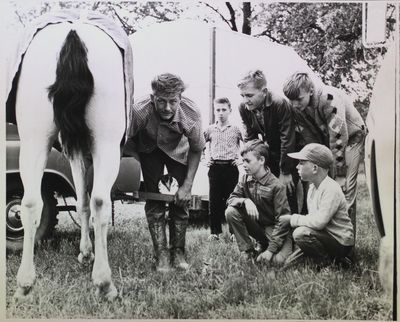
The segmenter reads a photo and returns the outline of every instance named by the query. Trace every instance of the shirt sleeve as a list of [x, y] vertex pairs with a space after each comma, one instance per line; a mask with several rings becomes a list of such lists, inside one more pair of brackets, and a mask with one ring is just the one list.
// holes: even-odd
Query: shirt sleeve
[[210, 128], [207, 128], [204, 132], [204, 136], [205, 142], [211, 141], [210, 140]]
[[340, 203], [340, 199], [336, 191], [331, 189], [327, 189], [321, 197], [321, 201], [319, 207], [318, 213], [310, 213], [306, 215], [293, 214], [290, 222], [292, 227], [305, 226], [317, 230], [322, 230], [326, 227], [333, 217], [337, 212], [339, 208]]
[[127, 132], [127, 138], [129, 139], [135, 137], [138, 133], [141, 130], [145, 129], [147, 124], [148, 117], [150, 114], [150, 106], [148, 106], [148, 102], [147, 101], [145, 102], [139, 102], [133, 106], [130, 110], [129, 117], [130, 125]]
[[295, 124], [292, 116], [291, 111], [289, 104], [284, 99], [279, 108], [279, 119], [280, 133], [281, 145], [280, 166], [282, 173], [286, 175], [292, 173], [295, 163], [294, 159], [287, 156], [288, 153], [295, 152], [296, 146], [295, 128]]
[[251, 126], [251, 121], [249, 113], [248, 114], [245, 107], [242, 103], [239, 107], [239, 110], [242, 121], [242, 123], [244, 131], [244, 142], [247, 142], [258, 138], [258, 134], [257, 131], [255, 131], [253, 126]]
[[275, 253], [279, 252], [283, 245], [286, 237], [289, 231], [289, 227], [283, 225], [279, 223], [279, 217], [282, 215], [289, 215], [291, 214], [287, 198], [286, 192], [286, 188], [282, 185], [276, 187], [276, 191], [273, 202], [274, 203], [275, 219], [275, 224], [272, 233], [272, 239], [267, 248], [270, 252]]
[[347, 171], [345, 161], [345, 151], [348, 141], [348, 132], [347, 128], [345, 111], [346, 109], [346, 101], [336, 93], [334, 98], [331, 94], [327, 94], [327, 103], [323, 111], [325, 115], [329, 136], [329, 145], [334, 157], [335, 176], [346, 176]]
[[227, 201], [227, 206], [238, 207], [242, 207], [244, 202], [246, 198], [245, 190], [246, 178], [244, 175], [238, 182], [234, 190], [229, 197]]
[[199, 119], [195, 121], [189, 132], [187, 134], [190, 150], [195, 152], [199, 152], [203, 150], [205, 146], [205, 138], [202, 129], [201, 119], [199, 117]]

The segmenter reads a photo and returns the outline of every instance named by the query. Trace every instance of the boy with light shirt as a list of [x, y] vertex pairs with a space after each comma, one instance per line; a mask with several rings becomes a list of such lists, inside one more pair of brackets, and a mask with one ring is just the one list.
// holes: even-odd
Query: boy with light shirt
[[208, 151], [209, 158], [207, 164], [209, 167], [208, 178], [209, 176], [209, 206], [210, 226], [211, 234], [208, 239], [211, 241], [215, 240], [219, 240], [219, 236], [222, 232], [222, 223], [224, 216], [226, 206], [226, 202], [238, 181], [239, 172], [238, 169], [238, 162], [240, 143], [243, 139], [239, 127], [229, 124], [229, 116], [231, 112], [231, 104], [228, 98], [222, 97], [214, 100], [214, 113], [216, 122], [208, 127], [204, 133], [206, 143], [209, 142], [209, 147]]
[[294, 228], [293, 234], [293, 238], [295, 242], [300, 249], [294, 253], [286, 262], [288, 263], [295, 259], [304, 255], [326, 259], [342, 259], [347, 257], [352, 249], [354, 244], [353, 226], [347, 211], [347, 205], [345, 197], [339, 184], [334, 180], [328, 176], [329, 169], [333, 162], [333, 155], [329, 148], [323, 145], [315, 143], [312, 143], [305, 146], [300, 152], [287, 154], [292, 158], [299, 160], [297, 168], [300, 176], [302, 180], [310, 182], [307, 199], [309, 213], [306, 215], [293, 214], [290, 216], [286, 215], [280, 216], [279, 221], [284, 226], [290, 226]]
[[[268, 148], [261, 140], [254, 140], [246, 143], [242, 149], [241, 153], [243, 160], [243, 164], [246, 174], [241, 177], [233, 192], [230, 196], [227, 202], [228, 207], [225, 212], [226, 218], [235, 235], [238, 246], [243, 255], [247, 259], [254, 259], [257, 255], [257, 261], [264, 261], [276, 264], [283, 264], [292, 251], [292, 244], [289, 232], [289, 227], [281, 224], [279, 220], [280, 217], [286, 215], [290, 218], [290, 210], [286, 195], [286, 186], [277, 179], [266, 164], [268, 160]], [[262, 246], [261, 253], [257, 254], [250, 236], [251, 236]]]

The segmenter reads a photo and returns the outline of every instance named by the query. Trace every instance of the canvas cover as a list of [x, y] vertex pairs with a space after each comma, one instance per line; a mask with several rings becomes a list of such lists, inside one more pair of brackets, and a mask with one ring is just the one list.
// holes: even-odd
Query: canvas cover
[[15, 111], [15, 102], [19, 72], [24, 55], [32, 40], [39, 31], [48, 25], [66, 22], [73, 22], [79, 19], [81, 23], [85, 23], [93, 25], [105, 32], [115, 43], [119, 48], [123, 57], [125, 85], [125, 94], [126, 116], [133, 102], [133, 59], [132, 48], [128, 38], [123, 29], [106, 16], [96, 12], [87, 11], [83, 12], [68, 10], [50, 12], [41, 16], [34, 21], [31, 26], [26, 28], [22, 36], [18, 41], [16, 45], [12, 50], [6, 72], [6, 121], [12, 123], [16, 124]]

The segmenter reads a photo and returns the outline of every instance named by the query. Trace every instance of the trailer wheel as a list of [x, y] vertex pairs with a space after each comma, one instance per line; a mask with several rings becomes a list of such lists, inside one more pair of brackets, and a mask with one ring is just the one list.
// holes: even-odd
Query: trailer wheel
[[[22, 250], [23, 246], [24, 232], [20, 215], [21, 207], [21, 202], [23, 194], [23, 190], [21, 186], [15, 186], [11, 187], [7, 187], [6, 210], [6, 249], [12, 251]], [[36, 242], [51, 235], [58, 220], [57, 216], [58, 212], [56, 207], [57, 201], [54, 197], [52, 192], [44, 189], [42, 192], [43, 203], [43, 207], [40, 224], [36, 232], [35, 241]]]

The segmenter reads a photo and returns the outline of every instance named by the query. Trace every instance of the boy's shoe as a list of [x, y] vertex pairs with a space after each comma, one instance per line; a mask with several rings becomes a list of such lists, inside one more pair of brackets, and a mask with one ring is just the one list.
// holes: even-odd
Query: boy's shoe
[[264, 252], [267, 248], [267, 246], [263, 246], [260, 242], [256, 241], [255, 246], [254, 248], [258, 255]]
[[300, 248], [296, 248], [291, 255], [289, 255], [285, 261], [283, 268], [287, 268], [292, 266], [304, 259], [304, 253]]
[[206, 239], [209, 241], [219, 241], [220, 239], [218, 235], [216, 234], [212, 234]]
[[241, 258], [242, 258], [247, 261], [254, 261], [254, 260], [257, 256], [257, 254], [255, 250], [253, 249], [248, 249], [250, 250], [242, 251], [241, 254]]

